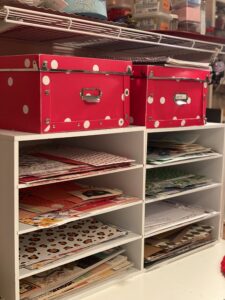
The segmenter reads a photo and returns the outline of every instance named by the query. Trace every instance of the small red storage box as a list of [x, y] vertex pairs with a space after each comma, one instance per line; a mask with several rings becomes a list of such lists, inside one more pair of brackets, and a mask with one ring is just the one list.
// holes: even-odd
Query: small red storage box
[[130, 94], [130, 76], [132, 73], [132, 65], [130, 61], [119, 61], [102, 59], [47, 55], [19, 55], [17, 56], [0, 57], [0, 104], [1, 108], [0, 113], [0, 128], [5, 129], [38, 133], [70, 131], [121, 127], [129, 126]]
[[149, 128], [158, 128], [188, 126], [205, 124], [206, 120], [206, 106], [208, 87], [207, 81], [210, 75], [210, 70], [195, 69], [176, 67], [169, 67], [146, 65], [137, 65], [132, 67], [134, 72], [131, 82], [131, 123], [135, 125], [143, 125]]

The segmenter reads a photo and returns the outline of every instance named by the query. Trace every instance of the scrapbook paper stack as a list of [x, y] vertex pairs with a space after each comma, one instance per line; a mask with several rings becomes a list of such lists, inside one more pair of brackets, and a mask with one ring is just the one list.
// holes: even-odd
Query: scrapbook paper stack
[[194, 205], [189, 205], [181, 202], [175, 201], [171, 201], [167, 200], [169, 201], [164, 201], [156, 202], [146, 206], [145, 225], [145, 230], [146, 234], [155, 234], [159, 233], [163, 230], [176, 226], [181, 226], [186, 224], [190, 222], [194, 222], [217, 214], [217, 212], [209, 209], [208, 210], [198, 206]]
[[138, 198], [125, 195], [121, 190], [102, 187], [89, 186], [77, 184], [73, 182], [65, 182], [67, 183], [54, 184], [29, 188], [20, 190], [19, 213], [19, 218], [21, 223], [42, 228], [58, 226], [69, 222], [95, 214], [102, 211], [104, 209], [115, 206], [123, 205], [135, 202], [140, 201]]
[[46, 229], [35, 232], [25, 234], [20, 237], [20, 252], [19, 256], [20, 268], [25, 268], [30, 270], [37, 269], [63, 258], [66, 256], [71, 255], [88, 247], [94, 246], [126, 235], [128, 232], [112, 225], [104, 223], [94, 218], [86, 218], [88, 219], [81, 220], [52, 229]]
[[95, 173], [93, 174], [101, 173], [107, 170], [126, 167], [130, 166], [135, 160], [104, 152], [62, 145], [53, 145], [41, 146], [21, 151], [19, 170], [19, 182], [29, 186], [71, 179], [79, 178], [86, 174]]
[[35, 300], [54, 299], [63, 294], [64, 296], [73, 291], [79, 290], [90, 285], [113, 277], [126, 271], [132, 267], [133, 265], [125, 254], [125, 250], [121, 248], [115, 248], [91, 256], [77, 261], [73, 263], [30, 277], [20, 282], [20, 300]]
[[184, 171], [172, 168], [160, 168], [147, 171], [146, 185], [146, 197], [150, 199], [155, 199], [182, 192], [199, 187], [208, 185], [212, 183], [212, 180], [204, 176], [192, 174], [188, 173]]
[[145, 248], [144, 259], [145, 267], [151, 266], [164, 260], [175, 257], [181, 254], [199, 247], [207, 244], [213, 241], [212, 232], [214, 228], [211, 226], [198, 224], [194, 224], [185, 227], [161, 234], [157, 236], [149, 238], [145, 240]]
[[147, 163], [153, 165], [160, 165], [180, 161], [217, 155], [211, 148], [205, 147], [195, 142], [200, 138], [197, 134], [183, 133], [182, 132], [182, 136], [174, 134], [167, 135], [159, 137], [150, 141], [148, 148]]

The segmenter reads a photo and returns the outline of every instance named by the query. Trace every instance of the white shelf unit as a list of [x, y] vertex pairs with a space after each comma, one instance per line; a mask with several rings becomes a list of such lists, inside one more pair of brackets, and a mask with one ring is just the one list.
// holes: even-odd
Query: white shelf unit
[[[137, 161], [136, 165], [126, 168], [106, 172], [100, 176], [83, 176], [82, 181], [96, 184], [100, 183], [112, 187], [121, 188], [129, 194], [138, 196], [143, 201], [133, 204], [110, 209], [104, 209], [100, 212], [92, 215], [98, 215], [101, 219], [114, 223], [131, 231], [127, 236], [98, 246], [87, 249], [73, 256], [56, 263], [50, 267], [56, 267], [116, 246], [121, 245], [126, 249], [129, 257], [134, 263], [134, 269], [118, 278], [112, 279], [81, 291], [75, 297], [72, 293], [62, 298], [63, 300], [84, 299], [84, 296], [115, 282], [120, 282], [125, 277], [133, 276], [143, 271], [144, 245], [145, 236], [144, 227], [145, 205], [151, 205], [150, 201], [145, 198], [145, 180], [146, 170], [154, 167], [146, 165], [147, 138], [156, 133], [168, 132], [197, 130], [200, 134], [200, 141], [205, 145], [210, 145], [218, 151], [217, 156], [192, 160], [169, 165], [189, 169], [193, 171], [203, 170], [205, 174], [211, 174], [216, 183], [209, 186], [178, 194], [173, 197], [182, 201], [193, 201], [216, 210], [218, 213], [214, 216], [201, 222], [215, 226], [214, 237], [216, 241], [221, 237], [222, 214], [222, 199], [224, 150], [224, 127], [218, 124], [212, 124], [202, 127], [177, 128], [146, 130], [142, 127], [81, 132], [73, 132], [43, 135], [0, 130], [0, 236], [2, 240], [2, 246], [0, 250], [0, 297], [4, 300], [19, 300], [19, 280], [37, 272], [23, 272], [19, 270], [19, 235], [31, 232], [35, 229], [19, 223], [18, 213], [19, 205], [19, 189], [27, 187], [18, 183], [18, 161], [19, 149], [27, 144], [33, 144], [56, 139], [62, 141], [66, 140], [82, 146], [89, 146], [93, 149], [107, 151], [122, 155], [129, 155]], [[48, 53], [67, 54], [87, 56], [91, 55], [121, 57], [152, 56], [169, 55], [175, 58], [198, 60], [208, 60], [217, 50], [221, 55], [225, 55], [225, 45], [218, 42], [211, 42], [189, 38], [168, 35], [160, 33], [142, 31], [110, 24], [53, 13], [29, 9], [23, 9], [11, 6], [4, 6], [0, 11], [0, 55], [43, 52]], [[154, 267], [160, 267], [172, 261], [209, 247], [208, 245], [179, 256], [157, 265]], [[0, 0], [0, 4], [7, 4], [6, 0]], [[48, 266], [38, 271], [48, 270]], [[167, 199], [163, 198], [156, 201], [162, 201]]]
[[[124, 247], [129, 258], [134, 264], [134, 268], [131, 273], [133, 274], [139, 272], [143, 269], [142, 263], [143, 259], [143, 244], [142, 237], [143, 231], [144, 197], [145, 173], [144, 169], [145, 155], [144, 147], [146, 136], [145, 131], [143, 127], [132, 127], [123, 129], [114, 129], [83, 132], [64, 133], [40, 135], [41, 134], [29, 134], [16, 132], [0, 131], [0, 200], [0, 234], [2, 242], [2, 246], [0, 252], [0, 296], [5, 300], [19, 300], [19, 280], [42, 272], [115, 247], [120, 246]], [[50, 143], [57, 140], [58, 143], [68, 143], [72, 145], [81, 145], [96, 150], [100, 150], [132, 158], [137, 162], [136, 167], [129, 167], [105, 174], [91, 177], [86, 176], [81, 182], [114, 188], [116, 187], [122, 189], [125, 193], [140, 198], [139, 202], [109, 209], [104, 209], [92, 215], [98, 215], [98, 219], [102, 220], [121, 227], [129, 231], [128, 235], [94, 246], [85, 249], [70, 256], [64, 258], [37, 270], [33, 270], [19, 269], [19, 236], [39, 229], [29, 226], [19, 224], [19, 189], [27, 187], [21, 187], [18, 180], [19, 152], [21, 148], [45, 142]], [[130, 275], [130, 272], [124, 275]]]
[[[212, 235], [214, 240], [216, 241], [220, 239], [222, 235], [223, 211], [224, 200], [223, 202], [224, 176], [224, 125], [211, 123], [205, 126], [195, 127], [155, 129], [147, 129], [147, 143], [151, 146], [151, 139], [155, 134], [160, 135], [170, 134], [171, 133], [184, 134], [184, 132], [196, 133], [198, 137], [197, 143], [211, 148], [218, 154], [213, 157], [208, 157], [183, 161], [179, 161], [178, 163], [170, 163], [157, 166], [155, 165], [146, 165], [146, 173], [150, 169], [169, 167], [183, 170], [195, 174], [204, 175], [213, 180], [213, 183], [203, 187], [196, 188], [180, 193], [154, 199], [145, 198], [145, 205], [148, 206], [157, 201], [174, 200], [187, 204], [194, 204], [203, 208], [212, 210], [213, 212], [206, 216], [201, 217], [197, 219], [188, 220], [185, 224], [186, 225], [197, 223], [203, 223], [214, 227]], [[147, 270], [151, 270], [183, 257], [202, 250], [214, 244], [215, 243], [210, 243], [210, 244], [188, 252], [179, 256], [162, 262], [147, 268]], [[144, 238], [148, 238], [174, 229], [183, 227], [184, 225], [175, 224], [177, 225], [170, 224], [170, 226], [154, 232], [145, 231]]]
[[[190, 224], [199, 222], [214, 226], [213, 237], [216, 242], [221, 238], [222, 216], [222, 207], [224, 148], [224, 126], [220, 124], [210, 124], [200, 127], [157, 129], [147, 130], [143, 127], [134, 127], [119, 129], [80, 132], [49, 134], [33, 134], [0, 130], [0, 199], [0, 235], [2, 239], [2, 246], [0, 250], [0, 296], [5, 300], [19, 300], [19, 280], [28, 277], [103, 251], [120, 245], [125, 248], [129, 258], [134, 264], [134, 268], [120, 276], [72, 294], [67, 295], [59, 299], [82, 299], [86, 295], [122, 279], [144, 272], [144, 239], [152, 235], [144, 231], [145, 205], [151, 205], [152, 201], [145, 199], [145, 178], [148, 168], [146, 164], [147, 146], [147, 141], [151, 142], [151, 135], [173, 132], [196, 131], [199, 135], [198, 143], [211, 147], [220, 155], [213, 160], [209, 158], [204, 160], [187, 161], [176, 166], [194, 173], [206, 175], [213, 179], [214, 183], [208, 186], [187, 191], [168, 198], [190, 203], [195, 203], [215, 211], [212, 215], [188, 222]], [[136, 160], [137, 166], [101, 175], [86, 177], [77, 181], [95, 185], [121, 189], [126, 193], [140, 198], [139, 202], [118, 207], [103, 209], [91, 215], [96, 216], [101, 220], [109, 222], [130, 231], [129, 235], [95, 246], [91, 247], [36, 270], [19, 269], [19, 236], [39, 229], [19, 223], [18, 211], [19, 207], [19, 189], [27, 187], [19, 185], [18, 178], [19, 154], [20, 148], [45, 142], [50, 143], [55, 140], [59, 142], [91, 148], [95, 150], [102, 150], [116, 154], [130, 157]], [[159, 268], [167, 263], [199, 251], [215, 244], [211, 244], [194, 250], [154, 266], [150, 269]], [[168, 231], [180, 225], [174, 225], [156, 233]], [[163, 201], [167, 198], [161, 198], [156, 201]]]

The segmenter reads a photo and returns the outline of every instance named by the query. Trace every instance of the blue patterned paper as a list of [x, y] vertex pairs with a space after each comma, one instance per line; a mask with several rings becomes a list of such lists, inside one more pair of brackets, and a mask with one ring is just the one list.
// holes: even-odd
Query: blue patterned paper
[[95, 17], [102, 18], [104, 19], [107, 18], [106, 3], [106, 1], [104, 0], [66, 0], [65, 2], [69, 5], [65, 8], [65, 12], [69, 13], [73, 13], [82, 14]]

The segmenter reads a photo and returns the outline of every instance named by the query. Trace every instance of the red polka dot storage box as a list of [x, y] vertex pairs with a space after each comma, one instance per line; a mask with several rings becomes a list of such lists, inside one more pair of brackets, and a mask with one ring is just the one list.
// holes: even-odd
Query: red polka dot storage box
[[1, 92], [0, 99], [1, 108], [0, 113], [0, 128], [4, 129], [22, 131], [37, 133], [44, 133], [98, 129], [117, 128], [129, 126], [130, 112], [130, 76], [132, 73], [132, 65], [130, 61], [123, 61], [89, 58], [49, 55], [41, 55], [30, 55], [6, 56], [0, 57], [0, 88]]
[[210, 71], [203, 69], [195, 69], [180, 67], [170, 67], [151, 65], [133, 65], [133, 71], [134, 73], [131, 82], [131, 123], [135, 125], [140, 125], [145, 126], [148, 128], [157, 128], [176, 127], [205, 125], [206, 121], [206, 111], [208, 87], [208, 82], [210, 75]]

